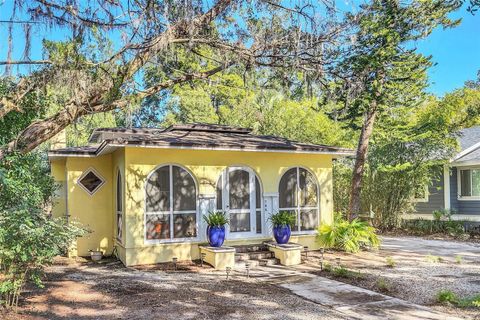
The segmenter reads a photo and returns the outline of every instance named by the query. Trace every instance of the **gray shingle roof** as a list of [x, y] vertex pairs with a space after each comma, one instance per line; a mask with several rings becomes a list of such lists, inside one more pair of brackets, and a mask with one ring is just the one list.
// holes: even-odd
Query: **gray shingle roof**
[[476, 126], [469, 128], [463, 129], [459, 131], [459, 138], [458, 138], [461, 150], [462, 151], [474, 145], [479, 142], [480, 142], [480, 126]]
[[350, 149], [318, 144], [311, 144], [298, 142], [275, 136], [259, 135], [253, 135], [251, 129], [218, 125], [200, 124], [188, 124], [184, 125], [174, 125], [165, 129], [158, 129], [138, 128], [134, 129], [116, 128], [106, 128], [96, 129], [90, 138], [91, 143], [101, 143], [93, 152], [91, 147], [75, 149], [71, 148], [59, 149], [50, 151], [48, 155], [95, 155], [99, 153], [107, 146], [121, 147], [126, 146], [150, 146], [166, 148], [185, 148], [256, 151], [288, 151], [352, 155], [354, 151]]

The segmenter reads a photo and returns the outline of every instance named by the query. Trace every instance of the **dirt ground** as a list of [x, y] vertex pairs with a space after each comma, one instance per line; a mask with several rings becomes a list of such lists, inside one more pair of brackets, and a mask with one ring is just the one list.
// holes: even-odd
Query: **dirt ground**
[[[461, 317], [476, 319], [480, 319], [480, 309], [463, 309], [441, 305], [437, 302], [436, 297], [440, 290], [450, 290], [454, 292], [460, 297], [465, 297], [480, 294], [480, 244], [454, 241], [430, 240], [414, 237], [383, 237], [383, 242], [380, 250], [363, 252], [356, 254], [350, 254], [331, 251], [326, 251], [324, 261], [336, 268], [338, 261], [343, 268], [359, 273], [348, 276], [338, 276], [331, 272], [316, 272], [316, 274], [331, 278], [409, 301], [413, 303], [429, 306], [440, 311]], [[320, 252], [313, 252], [309, 254], [308, 265], [319, 265], [320, 257]], [[389, 261], [394, 263], [394, 266], [389, 265]]]
[[[18, 314], [3, 314], [3, 319], [10, 320], [25, 319], [29, 320], [38, 319], [173, 319], [340, 319], [347, 319], [334, 311], [303, 299], [291, 293], [287, 290], [271, 284], [257, 283], [251, 280], [242, 281], [240, 276], [227, 281], [224, 273], [219, 273], [191, 264], [180, 264], [176, 272], [172, 265], [147, 266], [137, 270], [122, 267], [119, 263], [98, 265], [90, 262], [76, 263], [65, 261], [48, 268], [44, 289], [29, 288], [21, 302]], [[199, 273], [192, 273], [199, 270], [203, 270]]]

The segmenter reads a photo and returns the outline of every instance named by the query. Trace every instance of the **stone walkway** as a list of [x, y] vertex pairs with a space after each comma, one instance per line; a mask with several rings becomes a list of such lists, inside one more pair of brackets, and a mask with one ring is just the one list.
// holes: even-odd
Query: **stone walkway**
[[[332, 309], [344, 315], [349, 319], [376, 320], [447, 320], [453, 320], [462, 319], [441, 313], [430, 308], [388, 296], [362, 288], [308, 273], [307, 271], [313, 271], [314, 268], [304, 265], [293, 267], [276, 266], [271, 266], [257, 267], [249, 272], [251, 281], [267, 282], [288, 289], [293, 293], [307, 300]], [[244, 270], [236, 270], [233, 277], [244, 277]]]
[[301, 278], [294, 278], [279, 285], [290, 290], [295, 294], [308, 300], [324, 306], [328, 306], [337, 311], [353, 319], [396, 319], [400, 320], [415, 319], [434, 319], [438, 320], [445, 319], [460, 319], [436, 311], [426, 307], [414, 304], [400, 299], [394, 298], [368, 290], [340, 282], [313, 275], [303, 274]]

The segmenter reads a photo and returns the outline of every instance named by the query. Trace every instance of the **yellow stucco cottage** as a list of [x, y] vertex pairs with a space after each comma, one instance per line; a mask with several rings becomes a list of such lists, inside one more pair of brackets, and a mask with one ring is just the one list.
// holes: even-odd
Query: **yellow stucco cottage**
[[212, 210], [226, 210], [231, 221], [227, 228], [226, 245], [257, 244], [272, 238], [268, 218], [270, 213], [287, 210], [297, 213], [297, 224], [293, 227], [291, 241], [315, 249], [315, 231], [319, 224], [332, 222], [333, 216], [332, 162], [335, 158], [352, 154], [351, 149], [300, 143], [277, 137], [253, 135], [249, 129], [200, 124], [173, 125], [165, 129], [134, 129], [112, 128], [96, 129], [89, 138], [90, 146], [56, 149], [49, 152], [52, 174], [61, 187], [53, 212], [55, 216], [63, 215], [80, 221], [92, 231], [89, 235], [78, 239], [72, 255], [87, 256], [90, 250], [100, 250], [109, 255], [115, 249], [122, 262], [127, 266], [172, 261], [173, 256], [180, 260], [199, 259], [199, 245], [206, 243], [206, 226], [201, 216]]

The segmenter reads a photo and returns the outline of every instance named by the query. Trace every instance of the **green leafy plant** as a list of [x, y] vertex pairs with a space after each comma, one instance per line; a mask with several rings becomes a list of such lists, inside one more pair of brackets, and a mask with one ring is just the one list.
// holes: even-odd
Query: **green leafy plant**
[[457, 304], [459, 300], [456, 294], [450, 290], [442, 290], [437, 293], [437, 300], [439, 303], [446, 304]]
[[476, 294], [476, 295], [460, 299], [458, 302], [458, 306], [460, 307], [467, 308], [469, 307], [480, 308], [480, 294]]
[[461, 308], [480, 308], [480, 294], [475, 294], [475, 295], [462, 298], [459, 298], [455, 293], [450, 290], [441, 290], [437, 295], [437, 302], [444, 304], [451, 304]]
[[428, 254], [425, 258], [427, 262], [435, 263], [439, 263], [443, 262], [443, 258], [434, 255]]
[[386, 292], [390, 291], [390, 286], [387, 281], [383, 278], [378, 278], [376, 282], [376, 287], [382, 292]]
[[391, 256], [387, 256], [389, 257], [386, 257], [386, 263], [388, 267], [393, 268], [396, 266], [396, 262]]
[[62, 218], [52, 219], [43, 212], [39, 210], [16, 209], [8, 211], [0, 211], [0, 295], [4, 305], [9, 308], [17, 305], [24, 286], [28, 279], [38, 286], [42, 288], [42, 276], [44, 267], [52, 263], [53, 258], [57, 255], [66, 253], [72, 241], [86, 232], [80, 225], [72, 221], [68, 222]]
[[363, 275], [359, 272], [350, 270], [344, 267], [336, 267], [331, 271], [336, 277], [352, 279], [356, 279], [363, 278]]
[[463, 262], [463, 257], [460, 255], [456, 255], [455, 258], [456, 263], [458, 264], [462, 264]]
[[364, 247], [369, 247], [378, 248], [380, 244], [380, 240], [376, 234], [375, 229], [367, 223], [356, 219], [349, 221], [339, 217], [334, 223], [330, 225], [324, 224], [319, 227], [318, 231], [317, 240], [321, 246], [328, 248], [333, 248], [344, 251], [353, 253], [358, 252]]
[[280, 212], [273, 214], [269, 217], [270, 223], [271, 221], [272, 226], [276, 227], [277, 226], [285, 226], [287, 225], [292, 226], [296, 223], [296, 218], [295, 214], [288, 211], [280, 211]]
[[229, 223], [226, 212], [222, 211], [216, 211], [214, 212], [210, 211], [207, 215], [203, 215], [203, 218], [207, 225], [212, 227], [214, 226], [221, 227]]

